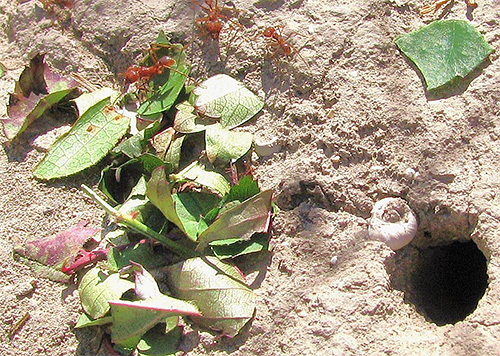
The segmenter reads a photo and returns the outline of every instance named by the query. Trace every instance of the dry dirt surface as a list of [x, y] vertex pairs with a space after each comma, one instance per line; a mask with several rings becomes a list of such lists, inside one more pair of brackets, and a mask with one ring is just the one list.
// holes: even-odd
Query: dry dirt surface
[[[427, 94], [420, 76], [394, 45], [395, 38], [440, 17], [468, 19], [498, 52], [500, 45], [500, 1], [482, 0], [472, 12], [464, 1], [457, 0], [434, 15], [422, 17], [419, 12], [424, 0], [235, 0], [227, 5], [239, 9], [234, 15], [243, 26], [223, 29], [219, 42], [199, 33], [193, 19], [203, 16], [190, 1], [77, 0], [69, 11], [46, 12], [39, 1], [0, 0], [0, 60], [9, 70], [0, 80], [0, 115], [5, 116], [7, 95], [24, 66], [35, 53], [44, 52], [51, 65], [63, 74], [76, 73], [95, 85], [120, 86], [118, 74], [136, 61], [161, 30], [186, 44], [195, 79], [223, 72], [242, 81], [267, 102], [263, 113], [243, 128], [262, 140], [277, 138], [282, 150], [271, 157], [255, 161], [255, 173], [263, 187], [274, 189], [279, 212], [274, 220], [273, 253], [250, 264], [247, 271], [256, 279], [257, 311], [251, 326], [235, 339], [219, 339], [215, 334], [194, 328], [180, 345], [190, 355], [316, 355], [467, 356], [500, 355], [500, 67], [497, 52], [456, 91], [439, 99]], [[99, 167], [65, 180], [48, 183], [37, 182], [30, 172], [43, 155], [34, 138], [60, 122], [48, 115], [30, 130], [18, 149], [2, 149], [0, 156], [0, 340], [1, 355], [106, 355], [94, 330], [73, 330], [79, 311], [78, 294], [70, 287], [42, 279], [12, 255], [13, 246], [34, 238], [50, 236], [86, 219], [94, 228], [102, 225], [103, 213], [85, 198], [78, 188], [81, 183], [97, 184]], [[382, 243], [368, 240], [367, 231], [371, 208], [376, 201], [387, 196], [403, 197], [415, 212], [420, 224], [414, 242], [395, 253]], [[298, 32], [289, 39], [301, 57], [269, 57], [262, 32], [266, 26], [283, 26], [283, 34]], [[10, 339], [8, 330], [26, 315], [30, 317]]]

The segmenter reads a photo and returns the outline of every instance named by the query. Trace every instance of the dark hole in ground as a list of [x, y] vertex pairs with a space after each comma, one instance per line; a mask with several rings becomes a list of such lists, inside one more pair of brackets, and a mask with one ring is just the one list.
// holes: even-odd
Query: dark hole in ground
[[453, 324], [462, 320], [476, 309], [478, 303], [484, 294], [488, 285], [487, 260], [474, 242], [471, 240], [464, 243], [457, 242], [444, 246], [429, 247], [421, 251], [420, 260], [412, 274], [410, 287], [416, 300], [415, 304], [427, 317], [431, 321], [438, 325]]

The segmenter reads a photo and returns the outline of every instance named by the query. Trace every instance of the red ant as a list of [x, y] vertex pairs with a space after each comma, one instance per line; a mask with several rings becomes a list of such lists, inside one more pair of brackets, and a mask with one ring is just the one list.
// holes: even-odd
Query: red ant
[[195, 20], [195, 22], [199, 24], [203, 24], [207, 32], [211, 35], [213, 39], [218, 39], [223, 26], [222, 20], [228, 21], [239, 27], [241, 25], [233, 21], [227, 16], [221, 13], [222, 10], [235, 10], [225, 7], [218, 7], [218, 0], [213, 1], [211, 0], [204, 0], [204, 5], [197, 0], [190, 0], [194, 5], [198, 5], [207, 15], [206, 17], [202, 17]]
[[281, 27], [276, 28], [272, 27], [268, 27], [264, 29], [263, 34], [265, 38], [266, 36], [268, 48], [273, 49], [273, 56], [280, 52], [287, 56], [292, 56], [294, 52], [301, 58], [303, 62], [307, 65], [307, 63], [296, 48], [288, 42], [288, 41], [292, 35], [302, 35], [296, 32], [290, 33], [285, 39], [281, 32]]
[[73, 3], [73, 0], [40, 0], [46, 10], [50, 12], [54, 12], [55, 10], [55, 6], [59, 6], [61, 8], [68, 8], [72, 7]]
[[[131, 84], [139, 81], [140, 80], [146, 82], [150, 81], [153, 77], [162, 73], [168, 68], [174, 70], [170, 67], [175, 64], [175, 60], [168, 56], [164, 56], [157, 60], [155, 64], [151, 66], [141, 66], [135, 65], [129, 66], [125, 72], [121, 74], [124, 78], [127, 83]], [[184, 75], [184, 73], [178, 72]]]

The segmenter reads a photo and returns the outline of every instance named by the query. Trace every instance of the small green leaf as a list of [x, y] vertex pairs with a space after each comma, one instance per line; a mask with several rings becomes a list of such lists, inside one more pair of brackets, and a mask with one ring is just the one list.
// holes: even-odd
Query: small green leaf
[[135, 348], [144, 334], [158, 323], [165, 322], [168, 317], [176, 317], [180, 315], [199, 316], [200, 314], [197, 308], [191, 303], [164, 295], [154, 298], [138, 301], [128, 301], [118, 300], [110, 301], [113, 324], [111, 327], [111, 334], [113, 343], [125, 348]]
[[207, 170], [197, 161], [195, 161], [176, 175], [172, 175], [175, 182], [176, 181], [181, 181], [186, 180], [191, 181], [212, 191], [223, 196], [227, 194], [230, 189], [230, 185], [228, 181], [220, 174], [216, 172]]
[[396, 44], [405, 55], [415, 64], [422, 74], [427, 86], [427, 90], [433, 90], [448, 84], [456, 78], [463, 78], [481, 64], [493, 50], [483, 37], [467, 20], [439, 20], [410, 33], [401, 35], [395, 40]]
[[81, 328], [95, 326], [99, 326], [104, 325], [110, 323], [112, 323], [112, 316], [105, 317], [94, 320], [90, 318], [87, 314], [83, 313], [84, 314], [81, 314], [75, 326], [76, 329]]
[[241, 83], [234, 79], [224, 74], [218, 74], [206, 80], [196, 87], [193, 92], [197, 96], [194, 105], [199, 113], [211, 118], [219, 119], [222, 127], [230, 129], [238, 126], [249, 120], [257, 114], [264, 107], [264, 102], [261, 100]]
[[138, 132], [132, 136], [121, 142], [118, 146], [114, 148], [112, 152], [115, 154], [124, 154], [130, 158], [136, 158], [140, 156], [144, 153], [146, 145], [148, 144], [148, 140], [152, 138], [160, 129], [160, 121], [155, 121], [144, 129]]
[[177, 131], [183, 133], [194, 133], [204, 131], [209, 125], [214, 124], [214, 119], [201, 118], [195, 114], [195, 107], [187, 101], [181, 103], [176, 106], [177, 110], [178, 110], [175, 116], [173, 128]]
[[117, 113], [113, 107], [109, 105], [109, 99], [105, 99], [88, 109], [78, 120], [68, 133], [55, 142], [51, 149], [34, 170], [34, 176], [40, 179], [46, 180], [70, 176], [98, 163], [101, 159], [105, 157], [123, 135], [127, 132], [129, 125], [129, 119], [126, 117]]
[[138, 356], [169, 356], [176, 355], [178, 352], [177, 348], [182, 336], [182, 329], [175, 324], [175, 328], [166, 333], [159, 328], [158, 326], [147, 332], [138, 343], [137, 348]]
[[267, 236], [259, 236], [247, 241], [240, 239], [232, 239], [212, 241], [209, 245], [216, 256], [220, 259], [225, 259], [232, 258], [247, 254], [263, 251], [268, 249], [269, 244], [269, 240]]
[[251, 148], [253, 141], [253, 136], [251, 133], [243, 132], [236, 132], [225, 129], [220, 126], [220, 123], [207, 127], [205, 136], [206, 144], [206, 151], [208, 159], [212, 163], [216, 162], [221, 165], [225, 165], [231, 161], [234, 162], [246, 154]]
[[153, 78], [153, 88], [147, 100], [141, 105], [137, 111], [138, 115], [148, 116], [163, 112], [170, 109], [177, 99], [182, 89], [190, 71], [190, 67], [186, 62], [186, 56], [182, 45], [178, 44], [171, 44], [167, 41], [163, 44], [164, 40], [159, 38], [157, 42], [163, 46], [163, 51], [160, 50], [157, 56], [160, 57], [164, 55], [168, 55], [177, 61], [171, 68], [158, 75]]
[[1, 78], [6, 74], [4, 73], [8, 70], [7, 69], [1, 62], [0, 64], [0, 78]]
[[199, 244], [196, 251], [202, 251], [211, 241], [222, 240], [233, 238], [241, 238], [247, 240], [255, 233], [262, 232], [267, 232], [270, 224], [272, 192], [271, 189], [260, 193], [242, 203], [237, 205], [221, 214], [198, 238]]
[[178, 170], [180, 162], [182, 145], [186, 136], [181, 136], [176, 138], [175, 138], [171, 143], [165, 155], [164, 160], [165, 163], [168, 164], [171, 170], [174, 171]]
[[86, 273], [82, 278], [78, 287], [80, 299], [84, 310], [92, 319], [98, 319], [103, 317], [110, 310], [109, 301], [121, 298], [122, 294], [128, 290], [134, 288], [134, 283], [120, 277], [119, 273], [114, 273], [110, 274], [97, 267], [95, 267], [86, 272]]
[[187, 300], [191, 300], [197, 305], [203, 316], [190, 318], [195, 322], [211, 329], [221, 331], [224, 335], [232, 337], [236, 336], [244, 325], [253, 317], [255, 306], [255, 296], [251, 289], [246, 285], [242, 276], [234, 266], [222, 262], [214, 257], [209, 256], [192, 258], [172, 266], [166, 268], [169, 284], [175, 296]]

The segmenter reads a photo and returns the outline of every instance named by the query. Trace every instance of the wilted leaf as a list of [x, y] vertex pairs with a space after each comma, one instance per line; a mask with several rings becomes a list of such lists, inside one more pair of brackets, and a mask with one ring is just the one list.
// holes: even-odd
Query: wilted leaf
[[216, 162], [221, 165], [225, 165], [231, 161], [233, 162], [239, 159], [249, 151], [253, 142], [253, 136], [251, 133], [243, 132], [236, 132], [225, 129], [220, 126], [220, 123], [207, 127], [205, 136], [206, 144], [206, 151], [208, 159], [212, 163]]
[[97, 163], [108, 154], [122, 136], [127, 132], [129, 125], [129, 119], [126, 117], [117, 113], [113, 107], [109, 104], [109, 99], [105, 99], [93, 106], [84, 113], [66, 135], [57, 140], [48, 153], [37, 166], [34, 171], [35, 178], [46, 180], [68, 176], [79, 172]]
[[262, 236], [258, 237], [255, 237], [250, 240], [234, 239], [212, 241], [209, 245], [214, 253], [219, 259], [223, 259], [232, 258], [243, 255], [262, 251], [267, 250], [269, 245], [269, 240], [267, 236]]
[[202, 233], [198, 237], [198, 245], [197, 250], [202, 251], [211, 242], [217, 240], [223, 240], [233, 238], [249, 239], [254, 233], [263, 232], [267, 232], [270, 224], [271, 214], [271, 209], [272, 191], [268, 190], [262, 192], [224, 212]]
[[197, 160], [187, 167], [173, 177], [175, 181], [179, 181], [186, 180], [191, 181], [197, 184], [221, 195], [222, 196], [226, 195], [230, 189], [230, 185], [228, 181], [220, 174], [216, 172], [206, 170]]
[[194, 105], [199, 113], [208, 117], [219, 119], [222, 127], [230, 129], [240, 125], [254, 117], [263, 108], [264, 103], [241, 83], [234, 79], [224, 74], [218, 74], [206, 80], [196, 87], [193, 92], [197, 96]]
[[170, 287], [175, 295], [182, 299], [194, 301], [204, 317], [190, 318], [195, 322], [211, 329], [221, 331], [224, 335], [232, 337], [238, 334], [241, 329], [253, 316], [255, 308], [255, 295], [247, 286], [238, 270], [233, 266], [222, 262], [213, 256], [192, 258], [172, 266], [166, 268]]
[[410, 33], [399, 36], [394, 42], [401, 50], [417, 67], [424, 77], [428, 90], [432, 90], [449, 83], [456, 78], [464, 78], [493, 52], [493, 48], [485, 41], [483, 37], [467, 20], [439, 20]]
[[167, 152], [174, 138], [175, 130], [170, 127], [153, 136], [150, 142], [155, 151], [157, 156], [161, 159], [164, 160]]
[[191, 133], [200, 132], [206, 129], [208, 125], [214, 124], [214, 119], [200, 118], [195, 112], [195, 107], [186, 101], [181, 103], [176, 106], [177, 110], [178, 110], [175, 116], [173, 128], [177, 131], [183, 133]]
[[10, 141], [22, 132], [45, 112], [49, 108], [65, 99], [78, 95], [77, 84], [73, 79], [66, 79], [51, 70], [47, 64], [43, 61], [45, 55], [36, 55], [31, 61], [29, 66], [22, 73], [19, 80], [16, 84], [14, 93], [10, 94], [8, 109], [8, 116], [2, 120], [5, 134]]
[[104, 316], [110, 309], [109, 301], [121, 298], [122, 294], [127, 291], [134, 288], [134, 283], [120, 277], [119, 273], [112, 273], [106, 272], [97, 267], [95, 267], [86, 272], [86, 273], [82, 278], [78, 287], [80, 299], [84, 310], [92, 319], [98, 319]]
[[86, 227], [87, 222], [80, 222], [79, 224], [53, 236], [45, 239], [37, 239], [29, 241], [23, 246], [16, 246], [15, 252], [26, 258], [36, 261], [45, 265], [54, 267], [60, 269], [64, 263], [69, 264], [82, 248], [85, 243], [100, 230], [94, 228]]
[[188, 302], [164, 295], [155, 298], [138, 301], [126, 301], [118, 300], [110, 301], [111, 309], [111, 313], [113, 317], [113, 323], [111, 330], [112, 341], [119, 346], [127, 348], [135, 348], [144, 334], [150, 329], [158, 323], [163, 322], [169, 317], [182, 315], [199, 316], [200, 314], [196, 306]]

